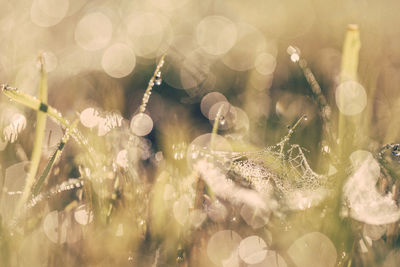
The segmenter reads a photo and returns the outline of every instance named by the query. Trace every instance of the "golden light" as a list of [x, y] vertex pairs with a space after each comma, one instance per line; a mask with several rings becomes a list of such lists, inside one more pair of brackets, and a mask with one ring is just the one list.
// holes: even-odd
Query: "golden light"
[[232, 48], [236, 41], [237, 36], [237, 32], [235, 24], [231, 21], [225, 17], [219, 16], [209, 16], [202, 19], [196, 28], [196, 36], [198, 44], [204, 51], [212, 55], [221, 55], [226, 53]]
[[113, 28], [111, 20], [107, 16], [100, 12], [94, 12], [86, 15], [79, 21], [75, 29], [75, 40], [78, 45], [83, 49], [91, 51], [98, 50], [103, 48], [110, 42], [112, 35]]
[[133, 70], [136, 64], [136, 59], [135, 55], [130, 47], [125, 44], [121, 43], [116, 43], [109, 47], [104, 53], [102, 59], [101, 64], [105, 72], [112, 77], [117, 78], [121, 78], [126, 76], [130, 74]]

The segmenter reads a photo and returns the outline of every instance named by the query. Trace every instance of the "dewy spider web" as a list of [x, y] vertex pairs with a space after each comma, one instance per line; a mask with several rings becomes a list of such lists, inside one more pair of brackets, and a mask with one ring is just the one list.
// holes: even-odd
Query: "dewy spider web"
[[320, 201], [324, 197], [327, 190], [328, 177], [314, 172], [310, 166], [301, 147], [297, 144], [289, 145], [287, 144], [295, 127], [289, 129], [289, 134], [283, 138], [281, 142], [276, 145], [268, 147], [260, 151], [246, 152], [232, 152], [211, 151], [210, 155], [205, 155], [210, 159], [218, 166], [226, 171], [226, 178], [231, 180], [240, 185], [254, 190], [261, 194], [268, 194], [273, 188], [280, 199], [284, 201], [289, 208], [294, 209], [303, 209], [315, 204]]
[[290, 145], [288, 149], [282, 153], [279, 145], [275, 145], [258, 152], [249, 152], [241, 153], [232, 159], [230, 170], [231, 176], [242, 177], [250, 186], [259, 191], [264, 191], [265, 183], [269, 181], [273, 182], [279, 191], [284, 194], [297, 189], [313, 190], [322, 187], [326, 182], [326, 177], [318, 174], [313, 171], [309, 165], [303, 151], [299, 145]]

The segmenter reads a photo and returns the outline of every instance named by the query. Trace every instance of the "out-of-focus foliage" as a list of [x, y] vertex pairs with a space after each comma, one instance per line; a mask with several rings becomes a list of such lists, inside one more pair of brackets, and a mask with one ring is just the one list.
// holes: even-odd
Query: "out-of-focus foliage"
[[398, 1], [393, 1], [228, 0], [146, 0], [44, 0], [22, 1], [0, 0], [0, 81], [3, 85], [0, 97], [0, 266], [325, 266], [396, 266], [399, 261], [399, 144], [398, 87], [399, 58]]

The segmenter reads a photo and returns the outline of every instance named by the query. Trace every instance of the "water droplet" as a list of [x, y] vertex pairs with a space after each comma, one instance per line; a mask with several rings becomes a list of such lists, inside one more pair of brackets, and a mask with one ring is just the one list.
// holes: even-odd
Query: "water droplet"
[[155, 83], [155, 85], [160, 86], [162, 82], [162, 79], [160, 78], [156, 78]]
[[295, 53], [291, 55], [290, 58], [292, 62], [297, 62], [301, 59], [300, 58], [299, 54]]
[[220, 116], [219, 121], [219, 125], [222, 126], [226, 124], [226, 121], [224, 116]]
[[156, 74], [155, 79], [155, 85], [160, 86], [162, 82], [161, 73], [161, 71], [160, 71]]
[[395, 145], [392, 150], [392, 155], [397, 157], [400, 156], [400, 152], [399, 145]]

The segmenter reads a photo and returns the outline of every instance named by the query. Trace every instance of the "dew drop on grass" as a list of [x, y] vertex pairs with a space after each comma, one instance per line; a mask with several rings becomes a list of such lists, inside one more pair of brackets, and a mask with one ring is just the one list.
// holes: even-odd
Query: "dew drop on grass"
[[210, 260], [215, 264], [219, 266], [225, 262], [224, 266], [228, 266], [227, 264], [228, 260], [235, 262], [233, 257], [237, 257], [238, 249], [240, 243], [242, 239], [239, 234], [232, 230], [223, 230], [213, 234], [208, 241], [207, 246], [207, 254]]
[[267, 246], [264, 240], [258, 236], [255, 235], [244, 238], [240, 243], [239, 248], [239, 255], [240, 257], [245, 263], [250, 264], [256, 264], [261, 262], [265, 259], [267, 251]]
[[235, 124], [237, 117], [236, 108], [231, 105], [227, 102], [218, 102], [211, 107], [208, 118], [209, 118], [211, 124], [214, 125], [216, 119], [219, 111], [219, 122], [218, 129], [222, 130], [226, 130], [232, 128]]
[[94, 108], [87, 108], [81, 112], [80, 116], [80, 120], [82, 124], [86, 127], [91, 128], [95, 127], [99, 124], [100, 118], [99, 112]]
[[160, 86], [162, 82], [161, 72], [160, 71], [156, 74], [155, 79], [154, 83], [155, 81], [155, 85]]
[[92, 222], [93, 220], [93, 212], [88, 210], [90, 209], [85, 205], [80, 205], [82, 206], [77, 207], [74, 213], [74, 218], [76, 222], [82, 225], [86, 225]]
[[299, 54], [295, 53], [291, 55], [290, 54], [290, 58], [292, 62], [297, 62], [301, 59], [300, 58]]
[[331, 267], [335, 266], [336, 261], [337, 257], [337, 252], [335, 247], [331, 240], [326, 236], [319, 232], [311, 232], [313, 233], [308, 233], [294, 241], [292, 245], [289, 248], [287, 252], [289, 256], [297, 267], [307, 267], [311, 266], [316, 267]]
[[230, 109], [230, 105], [231, 106], [228, 102], [224, 101], [220, 101], [212, 105], [210, 109], [207, 118], [208, 116], [208, 119], [213, 121], [217, 118], [218, 112], [220, 117], [219, 119], [222, 120], [224, 120], [226, 116]]
[[213, 107], [214, 104], [221, 102], [228, 102], [225, 96], [222, 94], [218, 92], [213, 92], [209, 93], [202, 98], [200, 106], [202, 114], [206, 117], [209, 118], [209, 114], [211, 107]]
[[135, 135], [140, 136], [144, 136], [150, 133], [153, 128], [153, 122], [152, 118], [148, 115], [144, 113], [139, 113], [132, 118], [130, 124], [130, 128]]

